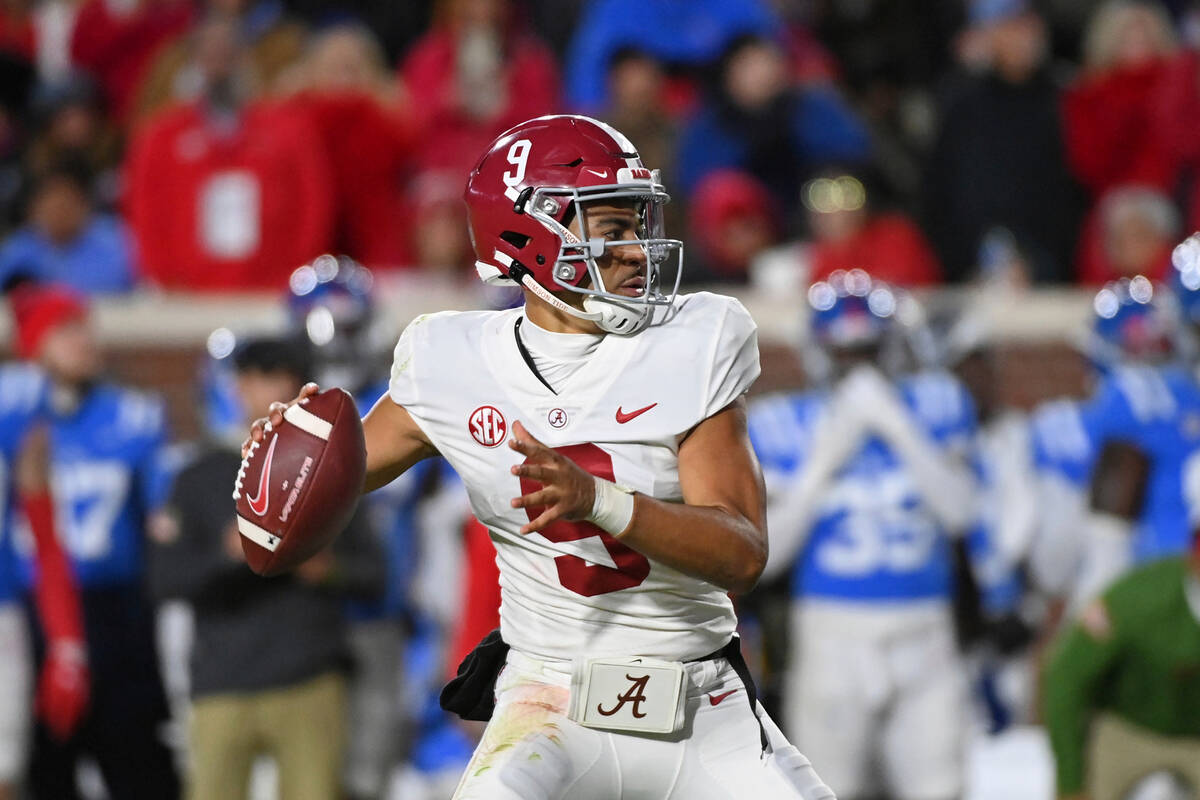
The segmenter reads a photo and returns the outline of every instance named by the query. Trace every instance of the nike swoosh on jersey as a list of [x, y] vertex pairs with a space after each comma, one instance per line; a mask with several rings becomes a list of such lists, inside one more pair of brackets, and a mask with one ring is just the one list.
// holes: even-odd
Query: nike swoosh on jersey
[[265, 516], [269, 506], [269, 499], [270, 495], [267, 489], [269, 481], [273, 455], [278, 438], [277, 434], [272, 439], [268, 449], [260, 476], [257, 492], [254, 497], [247, 497], [247, 504], [254, 513], [260, 516]]
[[716, 706], [728, 697], [738, 691], [735, 689], [720, 694], [714, 695], [710, 693], [708, 696], [712, 706]]
[[656, 407], [659, 403], [655, 402], [643, 408], [632, 411], [627, 413], [623, 412], [620, 406], [617, 408], [615, 417], [618, 424], [624, 424]]

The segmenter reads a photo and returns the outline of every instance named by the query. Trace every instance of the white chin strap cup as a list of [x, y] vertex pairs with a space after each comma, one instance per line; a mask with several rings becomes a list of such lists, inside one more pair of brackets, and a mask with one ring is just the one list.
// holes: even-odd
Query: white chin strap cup
[[647, 305], [625, 305], [606, 299], [589, 296], [582, 301], [586, 311], [599, 316], [595, 321], [598, 327], [608, 333], [628, 335], [642, 330], [650, 320], [651, 307]]

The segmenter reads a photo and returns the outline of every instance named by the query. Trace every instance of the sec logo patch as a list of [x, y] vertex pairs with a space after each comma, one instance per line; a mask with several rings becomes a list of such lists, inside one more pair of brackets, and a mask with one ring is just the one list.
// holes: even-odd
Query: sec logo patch
[[489, 448], [498, 446], [505, 440], [507, 433], [507, 424], [503, 415], [496, 407], [485, 405], [474, 410], [469, 417], [468, 426], [469, 432], [478, 443]]

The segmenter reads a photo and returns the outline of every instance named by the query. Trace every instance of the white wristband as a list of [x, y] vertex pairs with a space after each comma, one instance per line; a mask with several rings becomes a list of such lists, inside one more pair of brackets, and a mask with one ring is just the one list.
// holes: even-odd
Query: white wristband
[[634, 498], [632, 490], [595, 476], [595, 495], [592, 511], [588, 520], [611, 535], [619, 537], [628, 528], [633, 516], [634, 508]]

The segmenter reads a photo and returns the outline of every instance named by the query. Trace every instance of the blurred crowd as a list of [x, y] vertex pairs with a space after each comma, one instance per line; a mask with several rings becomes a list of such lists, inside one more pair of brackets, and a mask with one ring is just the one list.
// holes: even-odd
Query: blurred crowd
[[598, 116], [628, 134], [673, 192], [671, 227], [700, 251], [685, 280], [797, 288], [839, 269], [862, 267], [900, 286], [960, 282], [1001, 274], [1005, 281], [1094, 284], [1135, 273], [1163, 277], [1170, 243], [1200, 220], [1194, 129], [1200, 114], [1199, 16], [1184, 0], [955, 0], [837, 3], [808, 0], [564, 0], [443, 0], [393, 4], [315, 0], [6, 0], [0, 8], [0, 281], [22, 274], [55, 278], [87, 293], [116, 293], [138, 288], [202, 291], [279, 287], [293, 268], [324, 252], [344, 253], [383, 275], [415, 269], [465, 281], [473, 270], [459, 195], [474, 158], [493, 137], [521, 119], [572, 110]]

